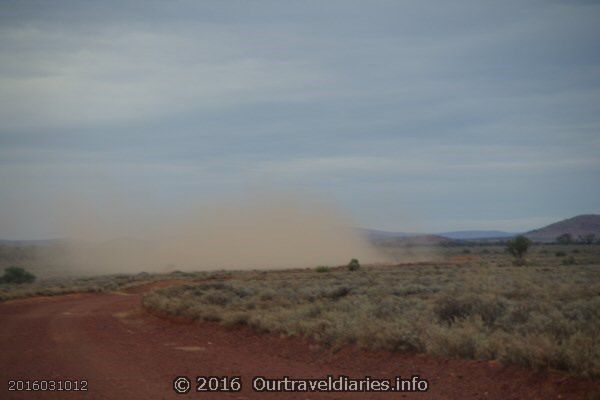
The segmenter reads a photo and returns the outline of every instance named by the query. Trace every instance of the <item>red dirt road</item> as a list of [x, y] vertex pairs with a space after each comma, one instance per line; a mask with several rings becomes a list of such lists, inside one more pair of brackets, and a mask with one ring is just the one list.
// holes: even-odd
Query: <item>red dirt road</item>
[[[47, 398], [74, 399], [193, 399], [322, 399], [352, 398], [357, 399], [577, 399], [600, 398], [599, 382], [567, 377], [563, 374], [548, 372], [539, 373], [520, 368], [502, 366], [496, 362], [442, 359], [428, 356], [369, 352], [350, 347], [336, 353], [299, 339], [257, 333], [247, 328], [225, 328], [213, 323], [177, 323], [150, 315], [143, 310], [140, 303], [142, 288], [127, 294], [83, 294], [13, 301], [0, 304], [0, 399]], [[257, 393], [252, 391], [251, 380], [256, 375], [271, 377], [325, 377], [329, 374], [335, 376], [343, 374], [357, 379], [368, 375], [376, 378], [418, 375], [428, 380], [430, 389], [427, 393]], [[177, 396], [172, 389], [173, 378], [180, 375], [242, 376], [243, 390], [239, 393], [193, 393]], [[8, 381], [19, 379], [67, 379], [88, 380], [88, 392], [8, 392]]]

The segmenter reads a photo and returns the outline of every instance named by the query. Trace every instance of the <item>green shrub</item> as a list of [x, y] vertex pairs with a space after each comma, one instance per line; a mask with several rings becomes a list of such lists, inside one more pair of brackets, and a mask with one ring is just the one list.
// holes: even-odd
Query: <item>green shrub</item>
[[348, 267], [348, 270], [353, 271], [360, 269], [360, 264], [358, 260], [356, 259], [352, 259], [349, 263], [347, 267]]
[[567, 254], [563, 251], [557, 251], [555, 254], [556, 257], [565, 257], [566, 255]]
[[320, 273], [329, 272], [330, 270], [331, 269], [327, 266], [317, 266], [315, 269], [316, 272]]
[[352, 289], [349, 287], [342, 286], [342, 287], [337, 288], [327, 293], [325, 293], [324, 297], [334, 300], [336, 300], [342, 297], [346, 296], [350, 293]]
[[233, 297], [230, 293], [223, 293], [216, 291], [208, 291], [204, 296], [204, 300], [209, 304], [222, 306], [226, 305], [230, 302]]
[[493, 298], [489, 298], [471, 295], [444, 295], [436, 300], [434, 307], [434, 311], [438, 317], [438, 321], [450, 325], [461, 319], [473, 316], [479, 316], [484, 323], [489, 326], [494, 324], [497, 319], [502, 316], [507, 308], [505, 302]]
[[446, 295], [437, 299], [434, 305], [434, 311], [437, 316], [439, 321], [444, 323], [451, 324], [455, 322], [456, 320], [465, 318], [472, 314], [474, 299], [470, 298], [450, 295]]
[[524, 257], [532, 243], [530, 239], [522, 235], [520, 235], [508, 241], [506, 245], [506, 249], [509, 253], [515, 257], [518, 265], [525, 265]]
[[9, 267], [5, 269], [4, 275], [0, 278], [0, 282], [5, 283], [16, 283], [14, 284], [30, 283], [34, 282], [36, 278], [34, 275], [22, 268], [13, 266], [14, 267]]
[[557, 243], [566, 244], [570, 244], [573, 242], [573, 238], [571, 234], [567, 233], [566, 233], [556, 237], [556, 241]]
[[427, 349], [430, 353], [450, 357], [475, 358], [477, 354], [478, 340], [480, 340], [477, 325], [471, 321], [464, 321], [453, 327], [433, 326], [428, 333], [427, 344]]

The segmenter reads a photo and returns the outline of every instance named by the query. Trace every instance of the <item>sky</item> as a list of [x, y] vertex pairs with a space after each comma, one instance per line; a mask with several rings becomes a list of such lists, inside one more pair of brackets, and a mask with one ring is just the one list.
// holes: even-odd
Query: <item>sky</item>
[[0, 239], [44, 238], [57, 236], [58, 213], [68, 211], [72, 196], [92, 199], [103, 207], [128, 203], [132, 212], [152, 214], [264, 190], [315, 196], [337, 206], [358, 226], [383, 230], [433, 232], [473, 229], [526, 230], [579, 214], [600, 212], [600, 2], [596, 1], [438, 1], [196, 1], [142, 2], [2, 1], [0, 10]]

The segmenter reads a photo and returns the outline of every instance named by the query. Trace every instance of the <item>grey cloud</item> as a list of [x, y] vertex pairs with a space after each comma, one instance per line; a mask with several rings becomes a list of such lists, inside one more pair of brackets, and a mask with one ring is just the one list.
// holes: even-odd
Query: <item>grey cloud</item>
[[[0, 162], [3, 181], [34, 189], [42, 181], [73, 187], [92, 181], [98, 172], [163, 193], [176, 188], [177, 196], [202, 196], [210, 191], [234, 192], [251, 181], [271, 180], [274, 186], [321, 190], [345, 205], [367, 225], [390, 222], [394, 200], [422, 217], [424, 226], [456, 221], [459, 214], [471, 225], [600, 211], [589, 199], [600, 195], [592, 183], [598, 171], [600, 112], [600, 53], [597, 49], [599, 6], [597, 2], [520, 1], [494, 2], [326, 2], [129, 2], [7, 2], [0, 5]], [[516, 193], [535, 207], [510, 200]], [[38, 186], [41, 197], [51, 188]], [[539, 198], [551, 199], [539, 208]], [[24, 198], [36, 190], [22, 190]], [[438, 207], [440, 196], [447, 205]]]

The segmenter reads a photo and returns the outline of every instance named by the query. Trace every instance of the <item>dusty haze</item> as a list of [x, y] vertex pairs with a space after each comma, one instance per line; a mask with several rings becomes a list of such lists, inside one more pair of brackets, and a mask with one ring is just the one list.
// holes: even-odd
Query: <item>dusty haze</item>
[[354, 226], [351, 219], [329, 205], [304, 198], [279, 195], [257, 196], [241, 201], [220, 202], [166, 215], [140, 215], [135, 213], [135, 205], [113, 205], [107, 209], [88, 204], [70, 205], [69, 217], [62, 225], [68, 238], [64, 254], [57, 262], [69, 271], [87, 274], [148, 271], [157, 272], [226, 269], [263, 269], [313, 267], [320, 265], [340, 265], [348, 263], [351, 258], [358, 258], [362, 263], [385, 262], [388, 257], [379, 253], [361, 236], [350, 227]]

